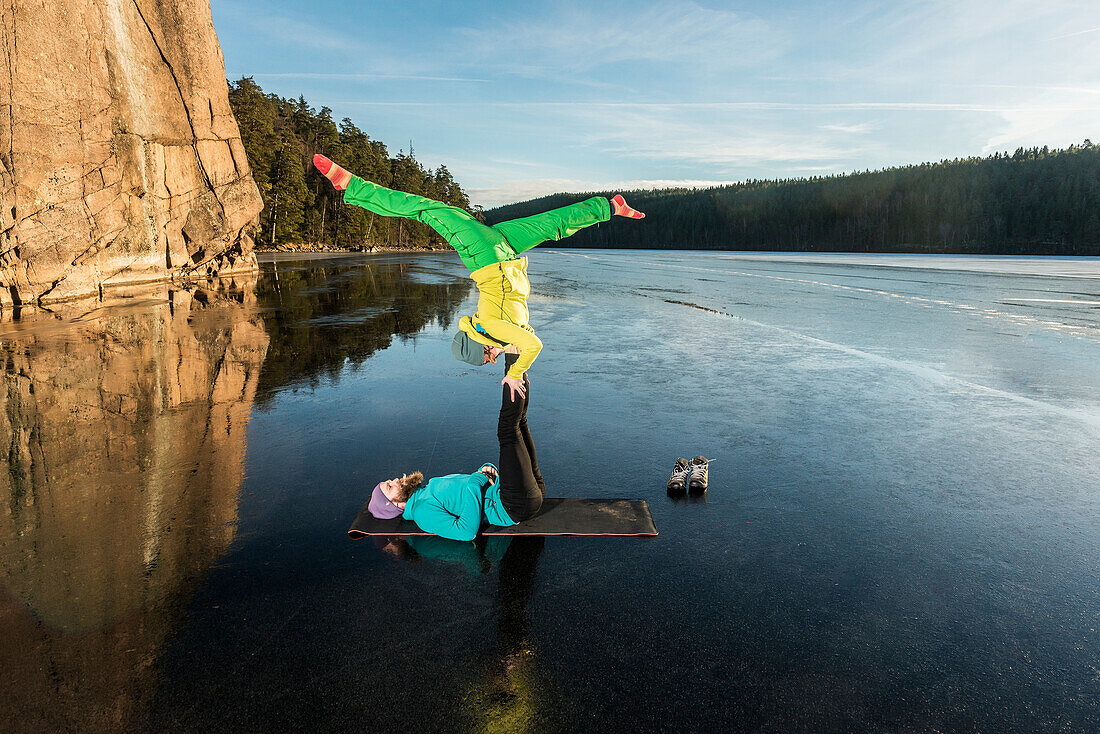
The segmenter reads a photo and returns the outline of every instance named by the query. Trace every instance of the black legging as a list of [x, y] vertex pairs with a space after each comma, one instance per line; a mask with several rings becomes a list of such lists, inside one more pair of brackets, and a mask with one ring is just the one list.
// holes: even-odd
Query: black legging
[[[512, 400], [510, 386], [503, 385], [502, 403], [498, 423], [500, 486], [501, 502], [510, 517], [516, 522], [521, 522], [537, 513], [545, 497], [545, 484], [538, 467], [534, 444], [526, 420], [527, 409], [530, 401], [530, 384], [524, 374], [525, 397]], [[519, 355], [506, 354], [505, 359], [505, 370], [511, 367]]]

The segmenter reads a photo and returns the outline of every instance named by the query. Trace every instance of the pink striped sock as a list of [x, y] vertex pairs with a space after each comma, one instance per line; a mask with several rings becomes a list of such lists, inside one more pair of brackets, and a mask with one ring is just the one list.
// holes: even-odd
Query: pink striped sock
[[313, 162], [315, 166], [324, 176], [330, 180], [336, 190], [345, 190], [350, 182], [351, 177], [351, 173], [339, 166], [323, 155], [318, 154], [313, 157]]
[[610, 201], [613, 210], [613, 214], [634, 219], [640, 219], [645, 217], [645, 214], [630, 207], [625, 201], [622, 195], [618, 194], [613, 197]]

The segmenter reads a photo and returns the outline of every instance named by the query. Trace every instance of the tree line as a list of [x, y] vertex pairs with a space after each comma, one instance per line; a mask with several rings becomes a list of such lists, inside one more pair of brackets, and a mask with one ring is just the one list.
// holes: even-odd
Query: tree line
[[[806, 179], [754, 180], [708, 189], [675, 189], [624, 192], [628, 202], [648, 215], [641, 227], [589, 227], [560, 244], [568, 247], [1002, 254], [1100, 255], [1100, 146], [1087, 141], [1064, 149], [1030, 148], [1008, 153]], [[555, 194], [486, 211], [486, 222], [490, 224], [573, 203], [594, 194]]]
[[252, 77], [229, 83], [229, 100], [238, 122], [245, 150], [264, 203], [256, 233], [257, 247], [270, 247], [281, 244], [313, 243], [351, 249], [366, 249], [373, 246], [410, 247], [446, 246], [441, 237], [427, 226], [415, 221], [379, 216], [358, 207], [343, 205], [342, 196], [312, 167], [312, 155], [320, 152], [362, 177], [385, 186], [439, 200], [481, 216], [480, 208], [472, 208], [467, 195], [444, 164], [433, 170], [425, 169], [415, 158], [412, 146], [391, 157], [385, 144], [371, 138], [346, 117], [337, 125], [328, 106], [315, 111], [302, 96], [295, 101], [264, 93]]

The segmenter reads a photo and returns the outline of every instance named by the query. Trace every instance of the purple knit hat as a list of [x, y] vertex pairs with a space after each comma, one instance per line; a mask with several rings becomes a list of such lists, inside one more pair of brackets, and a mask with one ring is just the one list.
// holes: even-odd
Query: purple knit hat
[[381, 486], [380, 482], [373, 490], [369, 503], [368, 508], [371, 514], [378, 519], [391, 519], [399, 516], [403, 513], [403, 508], [399, 508], [388, 499], [383, 492]]

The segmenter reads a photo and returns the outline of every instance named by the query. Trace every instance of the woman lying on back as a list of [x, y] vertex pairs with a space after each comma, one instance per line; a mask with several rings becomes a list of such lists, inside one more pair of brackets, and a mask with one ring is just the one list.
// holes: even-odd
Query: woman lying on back
[[[524, 373], [522, 397], [512, 398], [510, 387], [505, 385], [502, 391], [502, 404], [498, 420], [499, 468], [488, 462], [473, 474], [454, 474], [431, 479], [422, 487], [423, 473], [416, 472], [379, 483], [374, 489], [368, 506], [370, 513], [381, 520], [400, 516], [413, 521], [424, 531], [455, 540], [472, 540], [477, 534], [483, 519], [494, 526], [510, 526], [527, 519], [538, 512], [545, 497], [545, 484], [538, 467], [535, 449], [526, 418], [530, 397], [530, 383]], [[519, 355], [507, 353], [505, 368], [509, 369]]]

